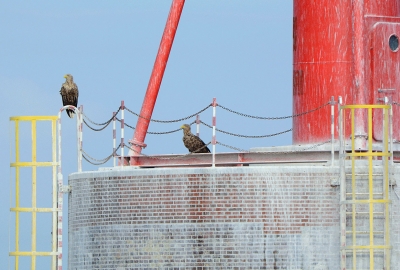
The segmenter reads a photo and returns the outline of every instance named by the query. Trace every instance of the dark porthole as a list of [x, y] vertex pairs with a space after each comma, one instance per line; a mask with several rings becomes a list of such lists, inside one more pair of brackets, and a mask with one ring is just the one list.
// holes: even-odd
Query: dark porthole
[[389, 46], [392, 51], [395, 52], [398, 50], [399, 46], [399, 38], [395, 35], [391, 35], [389, 39]]

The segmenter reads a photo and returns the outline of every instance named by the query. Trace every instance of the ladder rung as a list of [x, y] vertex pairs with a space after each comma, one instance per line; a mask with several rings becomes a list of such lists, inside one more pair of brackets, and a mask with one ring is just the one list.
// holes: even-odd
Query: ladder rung
[[372, 203], [377, 204], [382, 204], [391, 203], [391, 200], [385, 199], [376, 199], [368, 200], [370, 199], [365, 199], [363, 200], [348, 200], [342, 201], [339, 203], [344, 204], [368, 204]]
[[[360, 253], [368, 253], [371, 251], [368, 249], [354, 249], [356, 250], [350, 249], [345, 249], [345, 252], [350, 253], [352, 253], [354, 251]], [[375, 248], [374, 253], [382, 253], [386, 250], [382, 249], [376, 249]]]
[[[355, 231], [356, 234], [370, 234], [370, 231]], [[382, 234], [385, 232], [381, 231], [374, 231], [374, 234]], [[346, 231], [347, 234], [351, 234], [354, 232], [350, 231]]]
[[[371, 213], [367, 212], [357, 212], [354, 214], [359, 215], [368, 215]], [[373, 212], [373, 215], [384, 215], [384, 212]], [[351, 215], [354, 213], [350, 212], [346, 212], [346, 215]]]
[[[355, 194], [354, 195], [358, 196], [356, 195], [364, 196], [371, 195], [368, 193], [354, 193]], [[378, 195], [382, 195], [383, 197], [383, 193], [373, 193], [374, 196]], [[349, 196], [353, 195], [353, 193], [350, 192], [345, 194], [347, 195], [345, 196]]]
[[[357, 176], [368, 176], [371, 174], [366, 173], [366, 174], [355, 173], [354, 175]], [[383, 176], [383, 174], [379, 173], [381, 174], [374, 174], [373, 172], [372, 176]], [[344, 175], [348, 176], [352, 176], [352, 174], [350, 173], [348, 173]]]
[[375, 246], [364, 245], [350, 246], [350, 245], [343, 248], [341, 248], [341, 250], [345, 250], [348, 251], [348, 250], [352, 251], [354, 250], [359, 251], [363, 250], [366, 251], [370, 251], [368, 250], [373, 249], [375, 251], [382, 251], [386, 249], [391, 249], [391, 246], [381, 245], [373, 245]]

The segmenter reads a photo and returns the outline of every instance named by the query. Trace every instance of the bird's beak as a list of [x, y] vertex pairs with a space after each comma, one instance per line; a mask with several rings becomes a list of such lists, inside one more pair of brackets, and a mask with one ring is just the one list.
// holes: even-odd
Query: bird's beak
[[183, 125], [179, 128], [183, 129], [185, 127]]
[[67, 75], [62, 76], [65, 78], [67, 78]]

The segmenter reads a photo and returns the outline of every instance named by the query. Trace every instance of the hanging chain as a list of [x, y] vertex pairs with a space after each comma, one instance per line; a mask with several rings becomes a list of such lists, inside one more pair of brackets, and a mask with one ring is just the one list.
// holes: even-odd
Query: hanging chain
[[[130, 125], [125, 122], [124, 121], [124, 125], [134, 130], [135, 130], [135, 127], [134, 127]], [[116, 117], [116, 119], [119, 123], [120, 122], [122, 121], [120, 119]]]
[[[81, 150], [84, 155], [82, 155], [83, 158], [90, 163], [94, 165], [100, 165], [104, 164], [112, 158], [110, 157], [113, 157], [119, 149], [120, 148], [120, 144], [112, 153], [112, 154], [105, 158], [100, 160], [92, 157], [88, 154], [82, 149]], [[98, 163], [95, 163], [89, 160], [90, 159], [94, 161]]]
[[330, 101], [316, 108], [309, 111], [304, 112], [294, 115], [279, 117], [267, 117], [255, 116], [242, 113], [238, 112], [223, 106], [219, 104], [217, 104], [217, 106], [232, 113], [238, 114], [238, 115], [251, 118], [265, 120], [280, 120], [285, 119], [298, 117], [306, 114], [311, 113], [324, 107], [332, 103]]
[[[107, 125], [112, 121], [112, 120], [114, 116], [113, 116], [107, 121], [103, 123], [97, 123], [93, 121], [90, 119], [89, 118], [84, 112], [83, 115], [90, 123], [91, 123], [95, 125], [99, 125], [100, 126], [108, 124]], [[121, 109], [121, 107], [119, 107], [117, 111], [116, 113], [115, 111], [115, 117], [118, 114]]]
[[97, 129], [92, 127], [87, 123], [85, 119], [83, 119], [83, 121], [87, 127], [88, 127], [94, 131], [101, 131], [105, 129], [111, 122], [110, 120], [108, 123], [107, 123], [101, 128]]
[[217, 141], [216, 143], [223, 146], [231, 149], [234, 150], [241, 152], [248, 152], [250, 151], [246, 150], [234, 147], [234, 146], [227, 145]]
[[[171, 133], [177, 132], [182, 129], [181, 128], [177, 129], [171, 131], [157, 132], [149, 132], [148, 130], [147, 134], [158, 135], [170, 134]], [[135, 128], [126, 123], [124, 123], [124, 125], [134, 130], [135, 130]], [[189, 124], [190, 125], [191, 125], [195, 123], [195, 121], [194, 121]], [[120, 122], [121, 122], [121, 120], [117, 118], [115, 119]]]
[[[227, 111], [246, 117], [265, 120], [275, 120], [292, 118], [301, 116], [318, 110], [332, 103], [330, 101], [314, 109], [294, 115], [281, 117], [265, 117], [249, 115], [235, 111], [218, 104], [216, 105]], [[81, 113], [84, 117], [83, 122], [91, 129], [95, 131], [100, 131], [106, 128], [112, 121], [115, 116], [117, 121], [122, 122], [116, 116], [122, 108], [120, 106], [116, 113], [107, 121], [103, 123], [97, 123], [88, 118], [85, 113]], [[159, 123], [171, 123], [183, 121], [193, 117], [203, 112], [213, 105], [209, 104], [209, 105], [197, 112], [186, 117], [174, 120], [158, 120], [144, 117], [130, 110], [129, 108], [125, 107], [127, 111], [141, 118]], [[100, 160], [94, 158], [89, 155], [81, 148], [83, 158], [90, 163], [94, 165], [102, 165], [112, 158], [120, 148], [121, 146], [118, 147], [112, 154], [105, 158]], [[217, 131], [229, 135], [246, 138], [265, 138], [280, 135], [292, 131], [292, 129], [287, 130], [273, 134], [253, 136], [237, 134], [221, 130], [216, 128]], [[153, 159], [177, 159], [191, 155], [197, 152], [211, 144], [210, 142], [199, 149], [198, 149], [192, 153], [171, 157], [156, 157], [137, 152], [128, 145], [123, 146], [143, 156]], [[286, 154], [300, 152], [309, 150], [325, 144], [331, 142], [330, 140], [299, 150], [283, 152], [252, 152], [250, 153], [272, 154]], [[215, 143], [231, 149], [242, 152], [249, 153], [250, 151], [231, 146], [218, 142]], [[160, 132], [146, 132], [149, 134], [160, 135], [178, 132], [181, 128], [170, 131]], [[88, 121], [92, 124], [105, 127], [97, 129], [88, 125]], [[212, 129], [213, 127], [201, 121], [199, 122]], [[124, 125], [132, 129], [136, 129], [125, 122]], [[392, 104], [399, 106], [400, 104], [394, 101]], [[194, 121], [189, 124], [192, 125], [197, 122]]]
[[170, 123], [183, 121], [193, 117], [203, 112], [208, 109], [208, 108], [212, 106], [212, 104], [209, 104], [208, 106], [197, 112], [193, 114], [186, 117], [174, 120], [159, 120], [148, 118], [147, 118], [136, 113], [130, 110], [129, 108], [125, 107], [126, 110], [131, 113], [137, 116], [146, 120], [149, 120], [153, 122], [164, 123]]
[[[250, 136], [252, 135], [244, 135], [232, 133], [218, 129], [217, 127], [216, 130], [216, 131], [220, 131], [219, 132], [234, 136], [246, 138], [263, 138], [275, 136], [279, 135], [292, 131], [292, 129], [290, 129], [280, 132], [272, 134], [262, 135]], [[202, 121], [199, 122], [206, 126], [210, 128], [212, 128], [213, 127], [207, 124]]]

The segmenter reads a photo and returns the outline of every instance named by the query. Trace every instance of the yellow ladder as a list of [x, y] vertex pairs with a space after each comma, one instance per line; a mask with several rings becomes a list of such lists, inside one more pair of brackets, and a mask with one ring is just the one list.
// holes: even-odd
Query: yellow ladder
[[[391, 141], [390, 117], [391, 105], [339, 105], [340, 162], [341, 174], [340, 193], [341, 207], [340, 212], [341, 228], [341, 269], [390, 269], [390, 245], [389, 186], [389, 158], [392, 154], [389, 150], [389, 140]], [[367, 110], [368, 129], [366, 149], [360, 150], [356, 149], [355, 118], [355, 110]], [[382, 133], [383, 137], [381, 147], [377, 144], [373, 145], [373, 110], [381, 110], [383, 114], [382, 121]], [[351, 149], [346, 150], [344, 137], [345, 131], [343, 117], [350, 117], [351, 125]]]
[[[56, 154], [56, 128], [57, 116], [18, 116], [16, 117], [10, 117], [10, 121], [15, 123], [15, 161], [10, 163], [10, 167], [15, 168], [15, 186], [14, 201], [11, 206], [10, 211], [15, 214], [15, 250], [8, 253], [15, 258], [15, 270], [20, 269], [20, 256], [31, 256], [31, 270], [36, 269], [36, 256], [51, 256], [51, 269], [56, 269], [59, 252], [57, 243], [58, 229], [58, 210], [57, 203], [58, 196], [57, 175], [57, 168], [58, 164]], [[47, 179], [37, 179], [37, 171], [38, 167], [50, 167], [52, 171], [52, 178], [48, 185], [52, 185], [52, 206], [45, 208], [37, 207], [37, 181], [43, 181]], [[37, 161], [37, 125], [38, 121], [51, 121], [51, 161]], [[37, 213], [52, 213], [52, 222], [51, 251], [37, 251]], [[20, 250], [20, 235], [21, 225], [26, 226], [26, 224], [21, 224], [20, 215], [23, 212], [31, 213], [31, 250]], [[20, 129], [21, 122], [30, 122], [31, 130], [31, 161], [21, 161], [21, 145], [20, 135], [25, 136], [27, 134], [21, 134]], [[21, 207], [21, 202], [20, 193], [22, 189], [29, 187], [30, 182], [32, 203], [30, 207]], [[27, 181], [26, 177], [21, 179], [21, 168], [31, 168], [31, 181]], [[42, 129], [40, 135], [45, 133]], [[23, 138], [25, 143], [27, 138]]]

